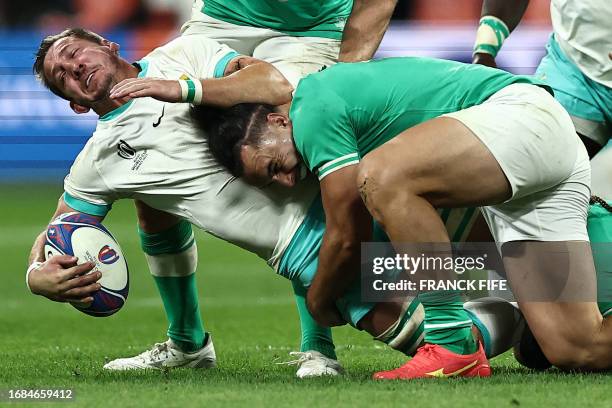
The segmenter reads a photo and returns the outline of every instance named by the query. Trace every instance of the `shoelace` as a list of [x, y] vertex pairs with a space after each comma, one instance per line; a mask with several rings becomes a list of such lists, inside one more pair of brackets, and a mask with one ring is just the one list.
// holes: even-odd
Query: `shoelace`
[[291, 356], [295, 356], [299, 357], [297, 359], [284, 362], [278, 362], [274, 364], [283, 365], [299, 365], [309, 360], [313, 359], [313, 357], [311, 353], [307, 352], [294, 352], [296, 351], [288, 353]]
[[168, 348], [168, 346], [167, 342], [163, 342], [165, 343], [155, 343], [153, 349], [142, 354], [143, 360], [148, 353], [151, 359], [159, 358], [159, 357], [162, 353], [166, 353], [165, 357], [169, 354], [173, 356], [175, 355], [173, 351], [172, 350]]
[[423, 367], [428, 364], [431, 360], [431, 356], [435, 356], [435, 346], [432, 344], [426, 344], [418, 349], [418, 350], [414, 357], [410, 361], [410, 366], [419, 369]]

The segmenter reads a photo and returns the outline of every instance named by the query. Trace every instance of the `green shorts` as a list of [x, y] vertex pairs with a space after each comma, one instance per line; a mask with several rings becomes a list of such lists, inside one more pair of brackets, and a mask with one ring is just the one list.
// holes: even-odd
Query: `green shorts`
[[578, 133], [582, 134], [592, 139], [602, 146], [608, 142], [612, 128], [612, 89], [592, 80], [583, 74], [580, 70], [564, 53], [557, 42], [553, 33], [550, 37], [546, 47], [547, 53], [538, 66], [535, 77], [548, 83], [554, 91], [555, 97], [572, 117]]
[[590, 205], [588, 216], [587, 227], [593, 250], [593, 255], [595, 266], [597, 272], [598, 292], [598, 305], [601, 312], [604, 316], [612, 315], [612, 214], [607, 210], [598, 204]]

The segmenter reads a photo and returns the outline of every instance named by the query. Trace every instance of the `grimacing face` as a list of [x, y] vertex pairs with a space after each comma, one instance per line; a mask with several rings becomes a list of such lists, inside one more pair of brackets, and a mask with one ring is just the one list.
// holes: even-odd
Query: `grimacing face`
[[264, 186], [274, 182], [287, 187], [293, 187], [300, 180], [303, 166], [293, 141], [291, 122], [285, 117], [284, 121], [279, 119], [280, 114], [272, 113], [273, 120], [268, 122], [268, 130], [259, 137], [258, 146], [242, 145], [240, 152], [240, 159], [244, 170], [243, 177], [248, 183], [259, 186]]
[[119, 58], [117, 53], [118, 45], [105, 40], [103, 44], [98, 44], [89, 40], [73, 37], [66, 37], [57, 41], [52, 45], [44, 59], [43, 70], [45, 78], [64, 94], [70, 101], [80, 105], [90, 107], [94, 104], [107, 98], [110, 90], [115, 84], [114, 77], [118, 69]]

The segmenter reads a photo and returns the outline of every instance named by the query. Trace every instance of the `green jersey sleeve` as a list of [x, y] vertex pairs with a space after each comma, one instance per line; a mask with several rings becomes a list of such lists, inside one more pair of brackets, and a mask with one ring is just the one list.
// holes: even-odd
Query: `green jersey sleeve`
[[315, 98], [310, 95], [308, 80], [301, 82], [294, 97], [290, 113], [293, 126], [293, 137], [297, 149], [308, 168], [321, 180], [328, 175], [340, 169], [359, 162], [360, 156], [354, 131], [347, 111], [348, 107], [344, 100], [332, 92], [319, 89]]

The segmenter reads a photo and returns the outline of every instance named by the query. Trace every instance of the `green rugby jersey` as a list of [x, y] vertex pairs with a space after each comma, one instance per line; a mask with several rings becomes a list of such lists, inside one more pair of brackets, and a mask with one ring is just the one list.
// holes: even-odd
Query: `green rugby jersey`
[[412, 57], [402, 58], [393, 58], [357, 63], [340, 63], [302, 79], [298, 85], [289, 114], [293, 124], [293, 133], [295, 144], [308, 168], [321, 179], [335, 170], [356, 163], [369, 152], [411, 127], [444, 114], [461, 110], [481, 103], [497, 91], [512, 83], [544, 84], [531, 76], [518, 76], [497, 69], [445, 60]]
[[201, 11], [206, 14], [217, 19], [234, 24], [266, 28], [271, 29], [294, 36], [305, 36], [341, 39], [344, 26], [352, 10], [353, 0], [327, 0], [323, 1], [303, 0], [205, 0]]

